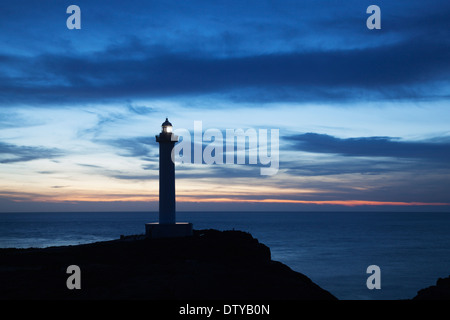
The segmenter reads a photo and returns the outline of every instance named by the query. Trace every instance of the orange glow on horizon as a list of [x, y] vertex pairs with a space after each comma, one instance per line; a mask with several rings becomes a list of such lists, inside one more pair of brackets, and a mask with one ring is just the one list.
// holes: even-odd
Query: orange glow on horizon
[[[337, 205], [350, 207], [361, 206], [383, 206], [387, 205], [392, 206], [445, 206], [450, 205], [450, 203], [428, 202], [381, 201], [361, 200], [306, 200], [284, 199], [273, 199], [269, 198], [259, 199], [246, 199], [226, 197], [208, 198], [199, 197], [179, 196], [176, 202], [183, 203], [268, 203], [291, 204], [304, 204], [327, 205]], [[15, 199], [14, 202], [45, 202], [62, 203], [66, 202], [70, 203], [85, 202], [155, 202], [159, 201], [159, 197], [154, 195], [137, 195], [113, 194], [111, 195], [92, 196], [84, 195], [76, 195], [61, 197], [31, 197], [27, 199]]]
[[224, 198], [206, 199], [178, 198], [177, 200], [180, 202], [202, 202], [225, 203], [230, 203], [234, 202], [243, 203], [275, 203], [306, 204], [329, 205], [335, 205], [350, 206], [350, 207], [366, 205], [378, 206], [382, 205], [405, 206], [415, 206], [432, 205], [437, 206], [450, 205], [450, 203], [437, 203], [415, 202], [404, 202], [382, 201], [353, 200], [302, 200], [280, 199], [240, 199]]

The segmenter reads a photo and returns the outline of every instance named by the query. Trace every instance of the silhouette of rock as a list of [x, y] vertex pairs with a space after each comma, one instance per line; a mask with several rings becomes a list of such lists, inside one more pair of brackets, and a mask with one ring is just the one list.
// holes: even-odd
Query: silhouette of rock
[[[211, 230], [195, 230], [193, 237], [179, 238], [148, 239], [143, 236], [122, 236], [117, 240], [72, 246], [22, 249], [0, 249], [0, 299], [192, 299], [288, 299], [333, 300], [337, 298], [321, 288], [304, 275], [294, 271], [282, 263], [271, 260], [270, 249], [247, 233], [239, 231], [219, 231]], [[68, 265], [78, 265], [81, 270], [81, 290], [69, 290], [66, 285], [66, 281], [69, 276], [66, 272]]]
[[417, 294], [412, 300], [450, 300], [450, 275], [446, 278], [439, 278], [435, 285], [419, 290]]

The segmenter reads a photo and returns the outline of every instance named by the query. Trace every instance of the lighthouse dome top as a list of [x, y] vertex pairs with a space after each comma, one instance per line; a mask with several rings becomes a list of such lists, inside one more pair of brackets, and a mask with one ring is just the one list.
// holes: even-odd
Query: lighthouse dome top
[[167, 126], [171, 126], [173, 125], [169, 122], [167, 116], [166, 119], [162, 125], [163, 127]]
[[162, 133], [163, 133], [167, 134], [172, 133], [172, 125], [168, 120], [168, 119], [167, 117], [165, 121], [162, 125]]

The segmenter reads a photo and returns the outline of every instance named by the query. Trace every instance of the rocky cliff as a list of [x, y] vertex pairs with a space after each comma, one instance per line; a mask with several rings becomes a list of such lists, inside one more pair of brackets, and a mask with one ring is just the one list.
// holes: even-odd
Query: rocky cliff
[[433, 285], [429, 287], [419, 290], [417, 294], [412, 300], [450, 300], [450, 276], [446, 278], [440, 278], [436, 281], [436, 285]]
[[[306, 276], [292, 270], [284, 264], [271, 260], [270, 249], [247, 233], [237, 231], [195, 230], [193, 236], [185, 238], [149, 239], [142, 236], [129, 236], [116, 240], [82, 245], [33, 249], [0, 249], [0, 299], [180, 299], [184, 300], [207, 299], [289, 299], [332, 300], [336, 299], [333, 295], [319, 287]], [[69, 275], [66, 268], [71, 265], [79, 265], [81, 289], [68, 290], [66, 284]]]

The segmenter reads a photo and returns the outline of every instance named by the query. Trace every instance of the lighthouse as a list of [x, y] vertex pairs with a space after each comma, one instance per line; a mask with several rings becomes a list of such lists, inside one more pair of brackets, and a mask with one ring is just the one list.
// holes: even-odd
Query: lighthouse
[[173, 132], [173, 127], [167, 118], [162, 124], [160, 134], [156, 136], [156, 140], [159, 144], [159, 223], [146, 223], [146, 235], [151, 238], [172, 237], [188, 236], [192, 235], [192, 224], [185, 222], [176, 222], [176, 208], [175, 185], [175, 165], [173, 160], [172, 153], [175, 143], [178, 142], [178, 138]]
[[178, 138], [172, 131], [172, 124], [166, 119], [162, 126], [161, 134], [156, 135], [156, 140], [159, 144], [159, 224], [175, 224], [175, 166], [171, 156], [175, 142], [178, 142]]

